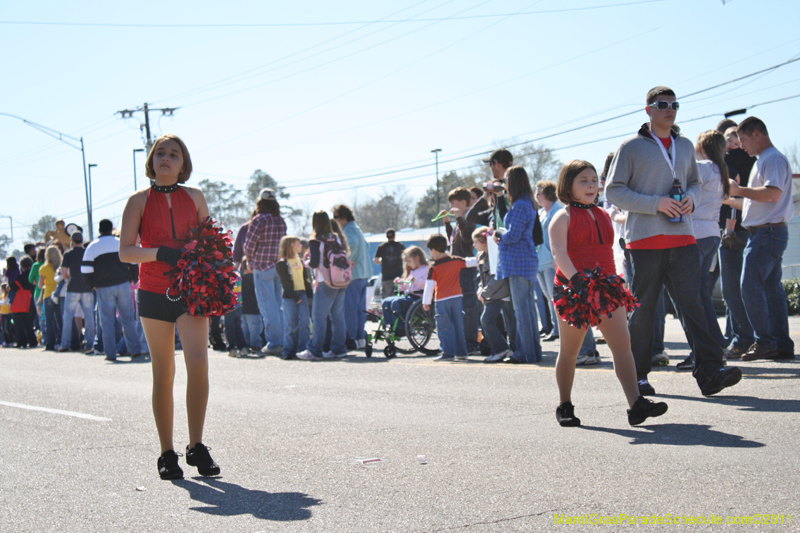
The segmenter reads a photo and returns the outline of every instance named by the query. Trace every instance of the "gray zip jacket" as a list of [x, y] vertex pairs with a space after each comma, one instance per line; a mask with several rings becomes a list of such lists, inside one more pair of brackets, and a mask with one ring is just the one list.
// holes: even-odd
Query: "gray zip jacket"
[[[659, 198], [668, 196], [673, 183], [672, 172], [655, 139], [650, 135], [649, 124], [645, 123], [635, 136], [625, 140], [616, 151], [611, 164], [605, 190], [606, 197], [611, 203], [628, 212], [625, 227], [625, 242], [629, 243], [658, 235], [694, 235], [691, 214], [685, 215], [683, 224], [670, 222], [667, 215], [657, 211]], [[691, 141], [679, 133], [679, 128], [673, 125], [672, 132], [676, 149], [675, 172], [685, 194], [691, 198], [695, 207], [700, 200], [702, 184], [699, 177], [694, 147]]]

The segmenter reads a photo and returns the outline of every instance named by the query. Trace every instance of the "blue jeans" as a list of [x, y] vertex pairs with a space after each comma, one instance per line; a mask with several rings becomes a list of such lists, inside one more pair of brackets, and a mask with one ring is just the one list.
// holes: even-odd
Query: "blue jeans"
[[344, 311], [345, 293], [346, 289], [336, 289], [328, 287], [324, 282], [319, 282], [313, 298], [312, 307], [313, 335], [307, 345], [307, 349], [313, 356], [321, 357], [327, 329], [327, 318], [331, 317], [332, 335], [330, 349], [335, 355], [347, 354], [346, 341], [346, 328]]
[[108, 358], [116, 358], [116, 337], [115, 330], [116, 314], [119, 314], [127, 351], [134, 355], [142, 352], [134, 317], [133, 303], [130, 284], [126, 282], [114, 286], [97, 288], [97, 303], [99, 319], [102, 331], [104, 352]]
[[593, 330], [590, 328], [588, 328], [584, 337], [582, 345], [579, 351], [579, 355], [587, 355], [596, 352], [596, 342], [594, 336]]
[[463, 312], [462, 297], [455, 297], [435, 302], [435, 319], [438, 337], [440, 341], [440, 346], [444, 355], [451, 356], [467, 356], [467, 348], [466, 341], [463, 330]]
[[477, 297], [477, 268], [463, 268], [459, 274], [459, 280], [462, 293], [463, 323], [463, 329], [468, 352], [479, 350], [480, 346], [477, 339], [478, 335], [478, 326], [481, 314], [480, 303]]
[[632, 292], [641, 305], [632, 311], [629, 322], [631, 346], [635, 360], [638, 380], [646, 379], [652, 368], [654, 322], [656, 307], [663, 288], [666, 287], [680, 316], [696, 361], [694, 375], [699, 382], [703, 382], [722, 366], [722, 348], [710, 335], [700, 295], [700, 256], [696, 244], [657, 250], [639, 249], [629, 250], [633, 269]]
[[353, 279], [350, 284], [344, 290], [344, 300], [345, 318], [347, 335], [353, 340], [365, 339], [366, 335], [365, 329], [366, 315], [366, 287], [369, 279]]
[[[392, 328], [397, 335], [405, 335], [405, 316], [413, 302], [420, 298], [414, 295], [408, 295], [387, 297], [382, 300], [383, 317], [384, 323], [387, 327]], [[398, 322], [395, 329], [395, 321]]]
[[510, 300], [494, 300], [483, 303], [483, 312], [481, 316], [481, 322], [483, 334], [490, 346], [491, 352], [494, 356], [509, 349], [509, 345], [497, 324], [497, 318], [502, 312], [508, 338], [511, 342], [512, 346], [516, 348], [516, 318], [514, 313], [513, 304]]
[[[555, 309], [553, 303], [553, 298], [555, 271], [554, 267], [538, 271], [538, 282], [544, 297], [543, 305], [547, 305], [550, 311], [551, 323], [544, 325], [545, 329], [558, 332], [558, 321]], [[540, 308], [540, 312], [543, 316], [543, 312]]]
[[75, 313], [79, 304], [84, 312], [85, 332], [85, 345], [87, 350], [93, 347], [95, 333], [94, 312], [94, 296], [92, 292], [86, 292], [80, 293], [72, 292], [68, 292], [65, 301], [63, 313], [63, 325], [67, 327], [62, 327], [61, 348], [69, 348], [72, 338], [73, 329], [71, 326], [74, 322]]
[[[748, 318], [741, 290], [741, 284], [744, 250], [735, 250], [722, 246], [719, 250], [722, 292], [727, 308], [726, 314], [727, 320], [726, 334], [730, 330], [729, 344], [739, 349], [748, 349], [755, 341], [754, 333]], [[735, 234], [743, 241], [747, 241], [750, 233], [746, 231], [740, 231]]]
[[259, 310], [264, 320], [267, 345], [270, 349], [278, 346], [282, 346], [284, 326], [283, 321], [283, 315], [281, 311], [282, 296], [282, 287], [275, 268], [262, 271], [254, 269], [254, 284]]
[[242, 328], [245, 341], [250, 347], [256, 349], [260, 348], [263, 344], [261, 336], [263, 329], [263, 317], [259, 314], [242, 314]]
[[784, 226], [759, 228], [750, 233], [750, 238], [744, 252], [744, 261], [741, 280], [741, 291], [749, 321], [753, 329], [756, 343], [761, 346], [776, 347], [780, 350], [794, 351], [794, 344], [789, 335], [787, 298], [781, 282], [782, 268], [782, 257], [788, 243], [788, 228]]
[[542, 356], [537, 323], [537, 316], [534, 297], [535, 293], [535, 282], [520, 276], [509, 276], [509, 280], [513, 306], [516, 318], [516, 338], [517, 350], [512, 358], [525, 363], [532, 363], [541, 361]]
[[53, 301], [49, 296], [44, 300], [46, 331], [46, 349], [51, 351], [55, 349], [61, 333], [62, 316], [59, 305]]
[[283, 299], [283, 305], [284, 321], [286, 328], [284, 333], [283, 348], [283, 357], [292, 356], [305, 350], [309, 341], [310, 334], [309, 323], [309, 309], [307, 296], [305, 291], [295, 291], [295, 299]]
[[242, 310], [240, 306], [224, 315], [224, 327], [229, 350], [238, 349], [242, 349], [247, 347], [242, 327]]

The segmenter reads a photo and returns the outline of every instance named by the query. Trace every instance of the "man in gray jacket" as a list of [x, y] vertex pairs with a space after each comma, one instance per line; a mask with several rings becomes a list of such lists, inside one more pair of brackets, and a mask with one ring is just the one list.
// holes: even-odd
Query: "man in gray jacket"
[[[742, 375], [740, 368], [724, 368], [722, 348], [710, 336], [700, 298], [700, 263], [690, 215], [702, 192], [693, 145], [674, 125], [679, 106], [673, 90], [660, 86], [648, 91], [646, 111], [650, 119], [635, 136], [624, 141], [617, 150], [612, 161], [606, 188], [606, 197], [611, 203], [628, 212], [625, 228], [626, 246], [629, 250], [633, 269], [632, 292], [641, 304], [630, 316], [631, 347], [636, 361], [640, 395], [652, 395], [656, 392], [647, 380], [652, 364], [652, 344], [654, 315], [662, 285], [666, 285], [680, 313], [696, 362], [693, 374], [703, 395], [712, 395], [739, 382]], [[670, 197], [670, 190], [679, 183], [685, 197], [680, 201]]]

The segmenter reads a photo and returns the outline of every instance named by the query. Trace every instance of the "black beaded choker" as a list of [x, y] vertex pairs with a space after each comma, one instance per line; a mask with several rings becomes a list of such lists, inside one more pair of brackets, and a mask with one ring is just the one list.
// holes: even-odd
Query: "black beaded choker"
[[169, 193], [177, 191], [179, 186], [178, 183], [172, 185], [164, 186], [160, 186], [153, 183], [150, 187], [157, 192], [164, 193]]
[[591, 205], [584, 204], [577, 202], [570, 202], [570, 206], [585, 209], [590, 209], [596, 205], [594, 204], [589, 204]]

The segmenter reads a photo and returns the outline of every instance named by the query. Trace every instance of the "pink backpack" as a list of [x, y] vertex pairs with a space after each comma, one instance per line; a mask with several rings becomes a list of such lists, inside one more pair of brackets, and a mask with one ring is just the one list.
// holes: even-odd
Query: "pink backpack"
[[325, 282], [329, 287], [337, 289], [346, 288], [351, 283], [352, 275], [351, 265], [346, 251], [334, 235], [324, 241], [324, 247], [318, 268]]

